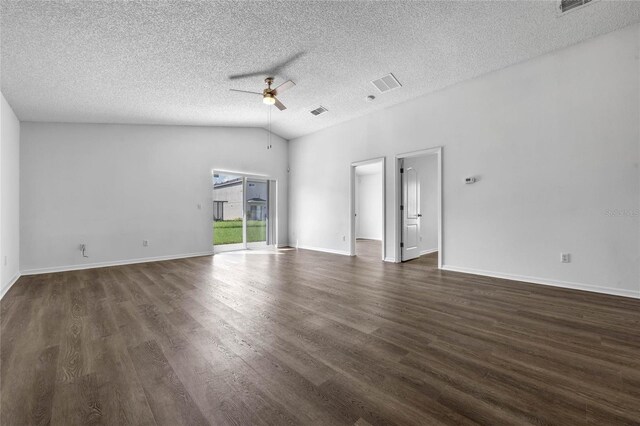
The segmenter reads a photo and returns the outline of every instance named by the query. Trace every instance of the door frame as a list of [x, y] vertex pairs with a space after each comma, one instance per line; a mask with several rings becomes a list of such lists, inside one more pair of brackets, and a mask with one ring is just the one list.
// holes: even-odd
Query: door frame
[[437, 209], [438, 227], [438, 269], [442, 269], [444, 256], [443, 249], [443, 219], [442, 221], [443, 204], [442, 153], [443, 149], [442, 145], [437, 147], [431, 148], [399, 154], [395, 156], [395, 171], [396, 191], [394, 212], [395, 218], [396, 263], [402, 262], [402, 231], [403, 219], [402, 212], [400, 208], [402, 204], [404, 195], [403, 190], [402, 174], [400, 172], [402, 161], [407, 158], [428, 155], [437, 155], [437, 194], [436, 198], [439, 204]]
[[349, 256], [356, 256], [356, 241], [355, 196], [356, 183], [355, 176], [356, 167], [364, 165], [379, 163], [381, 164], [382, 183], [381, 186], [382, 204], [381, 208], [382, 218], [382, 225], [381, 260], [385, 260], [386, 249], [385, 245], [386, 237], [386, 157], [383, 156], [361, 161], [352, 162], [350, 166], [350, 185], [349, 232]]
[[[216, 173], [234, 175], [242, 178], [243, 206], [243, 213], [242, 217], [243, 221], [243, 243], [230, 244], [221, 246], [213, 244], [215, 222], [212, 221], [211, 232], [212, 250], [213, 254], [232, 251], [266, 248], [277, 248], [278, 234], [278, 211], [277, 207], [278, 199], [278, 180], [265, 175], [226, 170], [225, 169], [213, 168], [211, 171], [211, 176]], [[267, 233], [267, 240], [264, 245], [261, 242], [253, 243], [247, 243], [247, 206], [246, 193], [248, 180], [262, 181], [267, 182], [267, 186], [269, 194], [268, 206], [269, 212], [273, 207], [273, 217], [275, 223], [271, 224], [267, 220], [267, 232], [272, 229], [273, 235], [271, 239]], [[271, 207], [271, 190], [275, 191], [274, 203], [275, 205]], [[270, 182], [274, 182], [274, 188], [270, 188]], [[213, 220], [213, 211], [210, 217]], [[267, 243], [271, 240], [272, 244]]]

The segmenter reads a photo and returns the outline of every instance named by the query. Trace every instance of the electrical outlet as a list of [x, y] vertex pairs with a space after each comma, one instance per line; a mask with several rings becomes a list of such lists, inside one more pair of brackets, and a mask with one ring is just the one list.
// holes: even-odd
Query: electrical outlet
[[561, 253], [561, 262], [564, 263], [570, 263], [571, 261], [571, 257], [570, 253]]
[[143, 240], [142, 244], [144, 248], [145, 247], [148, 247], [149, 243], [149, 241], [147, 240]]

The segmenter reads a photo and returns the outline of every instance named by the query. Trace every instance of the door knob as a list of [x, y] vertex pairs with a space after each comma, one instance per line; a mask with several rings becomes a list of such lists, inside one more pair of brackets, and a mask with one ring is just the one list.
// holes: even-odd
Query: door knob
[[417, 217], [422, 217], [422, 214], [419, 214], [418, 212]]

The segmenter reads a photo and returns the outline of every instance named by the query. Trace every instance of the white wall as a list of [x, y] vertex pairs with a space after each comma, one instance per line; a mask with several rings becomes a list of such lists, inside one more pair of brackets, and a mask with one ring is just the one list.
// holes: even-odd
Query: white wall
[[[347, 253], [348, 242], [342, 240], [349, 227], [349, 164], [364, 158], [387, 156], [386, 255], [397, 259], [395, 195], [397, 187], [393, 159], [396, 154], [443, 145], [443, 260], [446, 268], [639, 297], [639, 183], [639, 26], [634, 25], [405, 103], [290, 142], [290, 243]], [[333, 207], [334, 214], [327, 220], [311, 207], [312, 199]], [[572, 253], [572, 263], [560, 264], [560, 252]], [[464, 185], [463, 178], [474, 175], [481, 178], [475, 185]], [[623, 211], [621, 216], [611, 215], [611, 211]]]
[[420, 241], [419, 248], [421, 253], [437, 251], [438, 246], [438, 168], [437, 155], [423, 155], [405, 159], [405, 167], [413, 166], [417, 170], [420, 187], [420, 212], [422, 215], [420, 223]]
[[381, 189], [382, 181], [382, 169], [379, 173], [356, 175], [356, 214], [356, 238], [360, 238], [378, 240], [382, 240], [382, 193]]
[[20, 191], [19, 181], [20, 171], [20, 123], [4, 97], [0, 92], [0, 169], [0, 199], [0, 275], [1, 279], [0, 286], [0, 295], [4, 295], [5, 291], [12, 285], [19, 275], [20, 250], [19, 227], [19, 213]]
[[[273, 149], [267, 150], [267, 132], [261, 129], [168, 126], [79, 124], [53, 124], [24, 122], [22, 126], [21, 185], [21, 268], [23, 272], [126, 261], [138, 259], [212, 252], [212, 169], [267, 175], [278, 181], [278, 237], [281, 244], [287, 243], [287, 142], [277, 136], [272, 137]], [[87, 244], [89, 258], [83, 258], [78, 248], [80, 243]], [[142, 247], [142, 239], [149, 239], [149, 247]]]

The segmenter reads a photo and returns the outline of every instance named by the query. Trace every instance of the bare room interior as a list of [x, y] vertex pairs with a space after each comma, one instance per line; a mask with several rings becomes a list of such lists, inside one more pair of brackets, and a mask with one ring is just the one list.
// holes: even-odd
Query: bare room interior
[[71, 1], [0, 0], [0, 425], [74, 425], [639, 425], [640, 419], [640, 2], [617, 0], [426, 1]]

